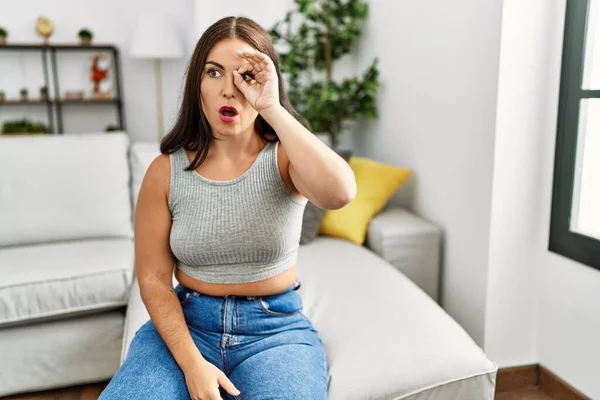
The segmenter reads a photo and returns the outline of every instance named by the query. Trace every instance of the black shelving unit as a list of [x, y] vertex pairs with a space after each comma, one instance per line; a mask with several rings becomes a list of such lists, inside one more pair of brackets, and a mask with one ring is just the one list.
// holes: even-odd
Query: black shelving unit
[[[50, 74], [52, 74], [54, 93], [57, 97], [52, 100], [49, 95], [47, 100], [38, 100], [24, 101], [6, 100], [0, 103], [0, 107], [9, 106], [46, 106], [50, 133], [64, 134], [63, 107], [74, 104], [93, 105], [107, 104], [116, 107], [118, 118], [118, 129], [126, 131], [123, 107], [123, 96], [121, 88], [121, 77], [119, 51], [114, 45], [91, 45], [85, 46], [74, 44], [8, 44], [0, 46], [0, 51], [27, 51], [40, 52], [43, 67], [45, 86], [50, 89]], [[108, 99], [93, 99], [73, 100], [60, 98], [60, 86], [58, 74], [57, 52], [99, 52], [101, 51], [110, 52], [113, 58], [113, 69], [115, 89], [115, 97]], [[51, 66], [49, 69], [49, 61]]]

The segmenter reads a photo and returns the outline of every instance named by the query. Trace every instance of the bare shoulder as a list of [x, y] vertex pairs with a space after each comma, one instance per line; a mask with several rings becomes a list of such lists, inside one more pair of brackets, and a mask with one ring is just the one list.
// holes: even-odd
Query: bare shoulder
[[159, 154], [151, 163], [146, 171], [142, 184], [141, 192], [150, 190], [155, 193], [160, 193], [168, 196], [170, 181], [170, 160], [168, 154]]

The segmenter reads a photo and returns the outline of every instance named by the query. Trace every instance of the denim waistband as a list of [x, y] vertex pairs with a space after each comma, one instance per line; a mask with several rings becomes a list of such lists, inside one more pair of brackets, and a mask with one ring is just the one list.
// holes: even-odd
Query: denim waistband
[[301, 282], [297, 279], [290, 287], [282, 292], [274, 294], [261, 296], [230, 295], [215, 296], [196, 291], [181, 284], [182, 283], [177, 284], [184, 289], [184, 290], [197, 293], [199, 295], [211, 298], [220, 299], [231, 298], [251, 300], [258, 298], [265, 297], [271, 297], [280, 296], [287, 293], [298, 290], [301, 286]]

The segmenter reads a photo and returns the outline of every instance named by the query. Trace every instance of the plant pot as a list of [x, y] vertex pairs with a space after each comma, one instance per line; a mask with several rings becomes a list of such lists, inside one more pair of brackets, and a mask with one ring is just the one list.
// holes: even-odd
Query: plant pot
[[4, 102], [5, 100], [5, 95], [0, 95], [0, 102]]
[[80, 38], [80, 45], [83, 46], [87, 46], [91, 45], [92, 38]]
[[20, 101], [25, 102], [29, 101], [28, 100], [28, 95], [20, 95]]
[[47, 101], [47, 95], [40, 95], [40, 101], [45, 101], [43, 102]]
[[6, 36], [0, 36], [0, 45], [5, 45], [6, 43]]

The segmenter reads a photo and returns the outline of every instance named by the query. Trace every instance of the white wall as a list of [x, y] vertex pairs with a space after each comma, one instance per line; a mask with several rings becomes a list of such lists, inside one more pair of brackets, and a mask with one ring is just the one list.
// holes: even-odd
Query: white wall
[[[5, 2], [0, 13], [0, 26], [7, 28], [11, 42], [41, 42], [34, 29], [36, 18], [41, 15], [53, 20], [56, 30], [50, 41], [59, 43], [76, 42], [79, 29], [87, 26], [95, 33], [94, 42], [115, 44], [121, 50], [122, 82], [124, 92], [126, 125], [132, 140], [153, 140], [157, 137], [154, 71], [152, 60], [129, 59], [127, 52], [136, 17], [144, 10], [157, 10], [173, 20], [180, 29], [180, 34], [185, 45], [188, 49], [192, 40], [192, 0], [178, 0], [178, 7], [173, 7], [172, 2], [165, 0], [131, 0], [127, 1], [109, 0], [96, 4], [87, 1], [69, 0], [25, 0], [18, 2]], [[10, 98], [17, 97], [20, 87], [27, 86], [31, 97], [37, 97], [43, 81], [40, 56], [33, 53], [14, 53], [0, 52], [0, 86]], [[94, 106], [80, 105], [65, 107], [65, 128], [67, 132], [103, 130], [106, 125], [117, 122], [115, 112], [108, 106]], [[85, 89], [88, 94], [91, 87], [88, 77], [92, 54], [77, 54], [60, 55], [59, 60], [61, 95], [67, 89]], [[177, 110], [182, 80], [188, 57], [178, 60], [170, 60], [163, 63], [163, 99], [166, 129], [169, 125]], [[31, 115], [40, 120], [46, 121], [45, 109], [41, 107], [36, 109], [13, 106], [1, 106], [0, 111], [0, 121]]]
[[412, 207], [417, 213], [441, 225], [445, 235], [442, 287], [442, 305], [471, 335], [479, 345], [483, 344], [492, 185], [492, 174], [501, 18], [501, 1], [462, 0], [458, 1], [403, 2], [381, 0], [371, 2], [370, 15], [356, 63], [363, 66], [375, 56], [380, 56], [381, 88], [379, 99], [380, 117], [378, 121], [364, 125], [363, 130], [356, 135], [359, 152], [382, 161], [412, 167], [417, 175], [413, 183]]
[[554, 131], [548, 123], [539, 124], [548, 109], [547, 91], [548, 81], [554, 83], [556, 65], [549, 62], [555, 46], [549, 41], [557, 27], [549, 20], [550, 8], [546, 7], [547, 0], [504, 1], [502, 31], [495, 147], [487, 302], [485, 329], [485, 349], [489, 357], [501, 366], [537, 363], [536, 339], [537, 265], [531, 250], [534, 245], [539, 227], [538, 213], [541, 199], [540, 172], [540, 150], [539, 143], [554, 136]]
[[[535, 216], [539, 228], [533, 252], [538, 268], [539, 296], [537, 310], [537, 350], [540, 364], [548, 368], [593, 399], [600, 398], [600, 346], [598, 342], [600, 335], [600, 271], [593, 269], [546, 250], [549, 234], [555, 142], [553, 135], [547, 135], [539, 145], [541, 150], [540, 199], [539, 211]], [[556, 112], [558, 105], [562, 35], [564, 16], [565, 0], [552, 0], [548, 19], [550, 24], [549, 39], [551, 46], [548, 68], [549, 72], [546, 113], [540, 115], [540, 119], [547, 127], [547, 132], [554, 132], [556, 128]]]
[[551, 200], [565, 7], [565, 0], [506, 0], [504, 4], [495, 157], [489, 277], [485, 333], [485, 352], [502, 367], [538, 362], [592, 398], [600, 398], [600, 370], [597, 365], [600, 358], [600, 347], [597, 342], [600, 332], [600, 272], [548, 251]]

